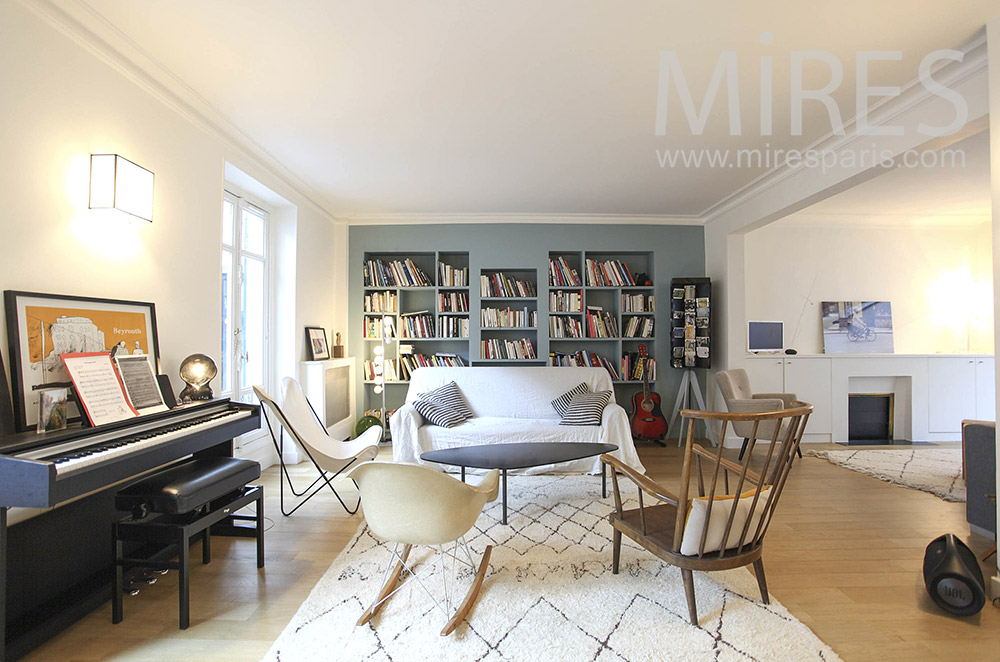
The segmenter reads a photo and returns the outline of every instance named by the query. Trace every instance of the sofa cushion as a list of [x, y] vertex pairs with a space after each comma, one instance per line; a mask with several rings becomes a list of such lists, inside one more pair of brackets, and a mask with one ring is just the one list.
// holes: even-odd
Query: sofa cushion
[[430, 424], [450, 428], [463, 423], [466, 419], [462, 414], [452, 409], [440, 406], [437, 403], [421, 400], [414, 402], [414, 407], [424, 418]]
[[473, 413], [466, 402], [464, 396], [455, 381], [451, 381], [438, 388], [421, 394], [413, 405], [421, 415], [432, 424], [451, 428], [469, 418], [473, 417]]
[[609, 403], [612, 395], [612, 391], [603, 391], [594, 393], [589, 392], [576, 394], [571, 400], [567, 412], [559, 423], [564, 426], [600, 426], [603, 412]]
[[585, 383], [581, 383], [550, 402], [554, 409], [559, 413], [560, 417], [564, 417], [569, 410], [571, 401], [576, 395], [590, 392], [589, 386]]

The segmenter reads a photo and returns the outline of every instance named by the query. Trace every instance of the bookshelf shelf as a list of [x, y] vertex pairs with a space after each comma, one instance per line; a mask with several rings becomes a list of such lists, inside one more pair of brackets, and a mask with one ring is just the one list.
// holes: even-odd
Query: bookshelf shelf
[[[654, 337], [635, 337], [624, 335], [630, 322], [636, 327], [630, 332], [641, 333], [655, 318], [655, 281], [653, 275], [653, 253], [648, 251], [550, 251], [549, 256], [547, 299], [550, 330], [558, 330], [570, 320], [581, 323], [584, 337], [549, 336], [549, 365], [601, 365], [611, 373], [613, 382], [621, 385], [641, 384], [641, 380], [622, 379], [623, 370], [634, 370], [639, 344], [645, 344], [650, 357], [655, 361]], [[564, 307], [556, 292], [580, 296], [580, 311], [553, 309], [557, 302]], [[614, 335], [600, 336], [597, 327], [599, 322]], [[655, 382], [655, 369], [650, 381]]]
[[[469, 253], [456, 251], [378, 252], [372, 251], [364, 253], [363, 302], [380, 292], [394, 301], [394, 311], [383, 313], [371, 310], [362, 310], [362, 318], [368, 324], [379, 317], [387, 317], [393, 321], [394, 334], [391, 342], [384, 345], [385, 370], [387, 376], [394, 374], [404, 377], [407, 367], [403, 362], [420, 365], [422, 361], [459, 362], [469, 366], [470, 337], [457, 337], [458, 329], [466, 333], [470, 315], [468, 310], [439, 310], [443, 307], [451, 308], [455, 298], [462, 299], [461, 305], [467, 308], [470, 294], [469, 279]], [[363, 333], [365, 370], [363, 404], [365, 409], [382, 408], [382, 394], [375, 392], [377, 386], [368, 369], [374, 369], [375, 349], [383, 341]], [[390, 411], [401, 405], [405, 390], [392, 387], [409, 385], [409, 379], [385, 380], [386, 406]], [[401, 337], [401, 330], [404, 320], [422, 319], [429, 335], [422, 337]], [[412, 353], [402, 354], [399, 345], [413, 346]], [[444, 331], [452, 332], [457, 336], [443, 335]]]

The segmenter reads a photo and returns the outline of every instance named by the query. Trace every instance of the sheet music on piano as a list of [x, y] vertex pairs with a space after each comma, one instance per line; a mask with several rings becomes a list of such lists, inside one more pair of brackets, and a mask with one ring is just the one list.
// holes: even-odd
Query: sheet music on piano
[[148, 355], [135, 355], [115, 356], [114, 360], [129, 400], [138, 412], [142, 415], [164, 411], [168, 409], [165, 403], [161, 392]]
[[123, 384], [108, 352], [83, 352], [61, 354], [60, 358], [70, 375], [82, 410], [92, 425], [98, 426], [123, 420], [140, 415], [129, 401]]

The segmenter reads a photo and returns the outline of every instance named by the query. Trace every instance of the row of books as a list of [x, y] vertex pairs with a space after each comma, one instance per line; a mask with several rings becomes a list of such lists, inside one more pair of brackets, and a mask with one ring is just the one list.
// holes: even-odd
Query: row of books
[[427, 311], [421, 311], [400, 316], [400, 330], [402, 338], [430, 338], [435, 337], [435, 328], [433, 316]]
[[495, 338], [492, 338], [481, 341], [480, 353], [481, 358], [486, 359], [514, 360], [519, 359], [536, 359], [535, 351], [530, 339], [526, 338], [518, 340], [506, 340]]
[[509, 307], [502, 309], [488, 307], [481, 310], [481, 322], [483, 327], [498, 327], [502, 328], [519, 327], [537, 327], [537, 311], [530, 310], [526, 307], [520, 310], [513, 310]]
[[581, 292], [577, 291], [573, 291], [565, 292], [560, 290], [550, 292], [549, 297], [549, 312], [582, 312], [583, 308], [583, 298]]
[[469, 319], [466, 317], [444, 316], [437, 319], [437, 336], [443, 338], [469, 338]]
[[[394, 318], [390, 317], [386, 318], [365, 316], [364, 321], [363, 338], [373, 339], [395, 338], [395, 329]], [[386, 331], [383, 337], [383, 328]]]
[[468, 292], [451, 292], [449, 293], [440, 293], [438, 296], [438, 308], [439, 312], [469, 312]]
[[622, 260], [609, 260], [602, 262], [586, 259], [587, 285], [601, 287], [610, 286], [614, 287], [635, 286], [636, 282], [627, 265]]
[[654, 334], [654, 319], [651, 317], [630, 317], [625, 324], [625, 330], [624, 337], [629, 338], [652, 338]]
[[584, 334], [583, 325], [580, 319], [573, 317], [553, 315], [549, 317], [549, 334], [550, 338], [583, 338]]
[[[464, 367], [465, 363], [461, 356], [454, 354], [438, 353], [429, 356], [422, 354], [405, 354], [396, 359], [385, 359], [382, 368], [382, 376], [386, 382], [408, 381], [413, 371], [420, 367]], [[375, 381], [378, 369], [374, 361], [366, 360], [364, 364], [364, 377], [366, 381]]]
[[615, 338], [619, 337], [618, 325], [614, 316], [606, 312], [592, 311], [588, 310], [586, 314], [587, 337], [592, 338]]
[[404, 354], [399, 357], [399, 372], [402, 380], [407, 381], [411, 378], [412, 373], [418, 368], [423, 367], [464, 367], [465, 365], [461, 356], [455, 354], [445, 353], [436, 353], [429, 356], [422, 354]]
[[481, 296], [486, 297], [537, 297], [535, 283], [530, 281], [510, 279], [501, 272], [490, 275], [485, 274], [481, 275]]
[[636, 294], [632, 294], [622, 293], [621, 298], [621, 308], [622, 312], [655, 312], [655, 304], [654, 295]]
[[572, 353], [550, 352], [549, 357], [549, 365], [565, 367], [604, 367], [615, 381], [642, 381], [642, 371], [646, 369], [650, 370], [649, 381], [656, 381], [656, 360], [649, 357], [642, 359], [637, 352], [623, 353], [618, 370], [611, 360], [588, 350], [583, 350]]
[[394, 292], [374, 292], [364, 296], [364, 312], [393, 313], [398, 312], [398, 295]]
[[553, 286], [577, 286], [581, 285], [579, 274], [574, 268], [573, 270], [562, 256], [554, 259], [549, 259], [549, 284]]
[[621, 363], [621, 373], [625, 381], [642, 381], [643, 377], [643, 371], [648, 369], [648, 377], [649, 381], [656, 381], [656, 360], [651, 357], [642, 358], [638, 352], [629, 352], [623, 353]]
[[[381, 369], [381, 373], [384, 381], [399, 381], [398, 374], [398, 363], [397, 359], [385, 359], [382, 364]], [[379, 367], [373, 360], [366, 360], [363, 367], [364, 371], [364, 379], [367, 381], [375, 381], [379, 374]]]
[[392, 260], [387, 263], [381, 259], [367, 260], [364, 266], [364, 286], [369, 287], [420, 287], [433, 285], [427, 275], [410, 258], [403, 260]]
[[468, 275], [468, 267], [454, 267], [439, 261], [438, 265], [439, 277], [439, 286], [446, 286], [465, 287], [469, 285]]
[[549, 356], [549, 366], [572, 367], [604, 367], [615, 381], [619, 381], [620, 379], [614, 363], [602, 356], [587, 350], [583, 350], [573, 353], [569, 353], [551, 352]]

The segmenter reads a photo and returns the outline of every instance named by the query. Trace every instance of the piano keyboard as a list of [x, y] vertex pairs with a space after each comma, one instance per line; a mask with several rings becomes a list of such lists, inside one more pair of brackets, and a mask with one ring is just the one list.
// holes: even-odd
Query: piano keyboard
[[244, 410], [224, 411], [208, 414], [193, 411], [190, 418], [178, 420], [165, 427], [161, 423], [139, 424], [135, 431], [124, 437], [118, 433], [114, 433], [49, 447], [18, 455], [22, 458], [53, 462], [56, 467], [57, 475], [63, 476], [119, 457], [142, 451], [157, 445], [171, 442], [175, 439], [218, 426], [226, 422], [251, 416], [252, 412]]

